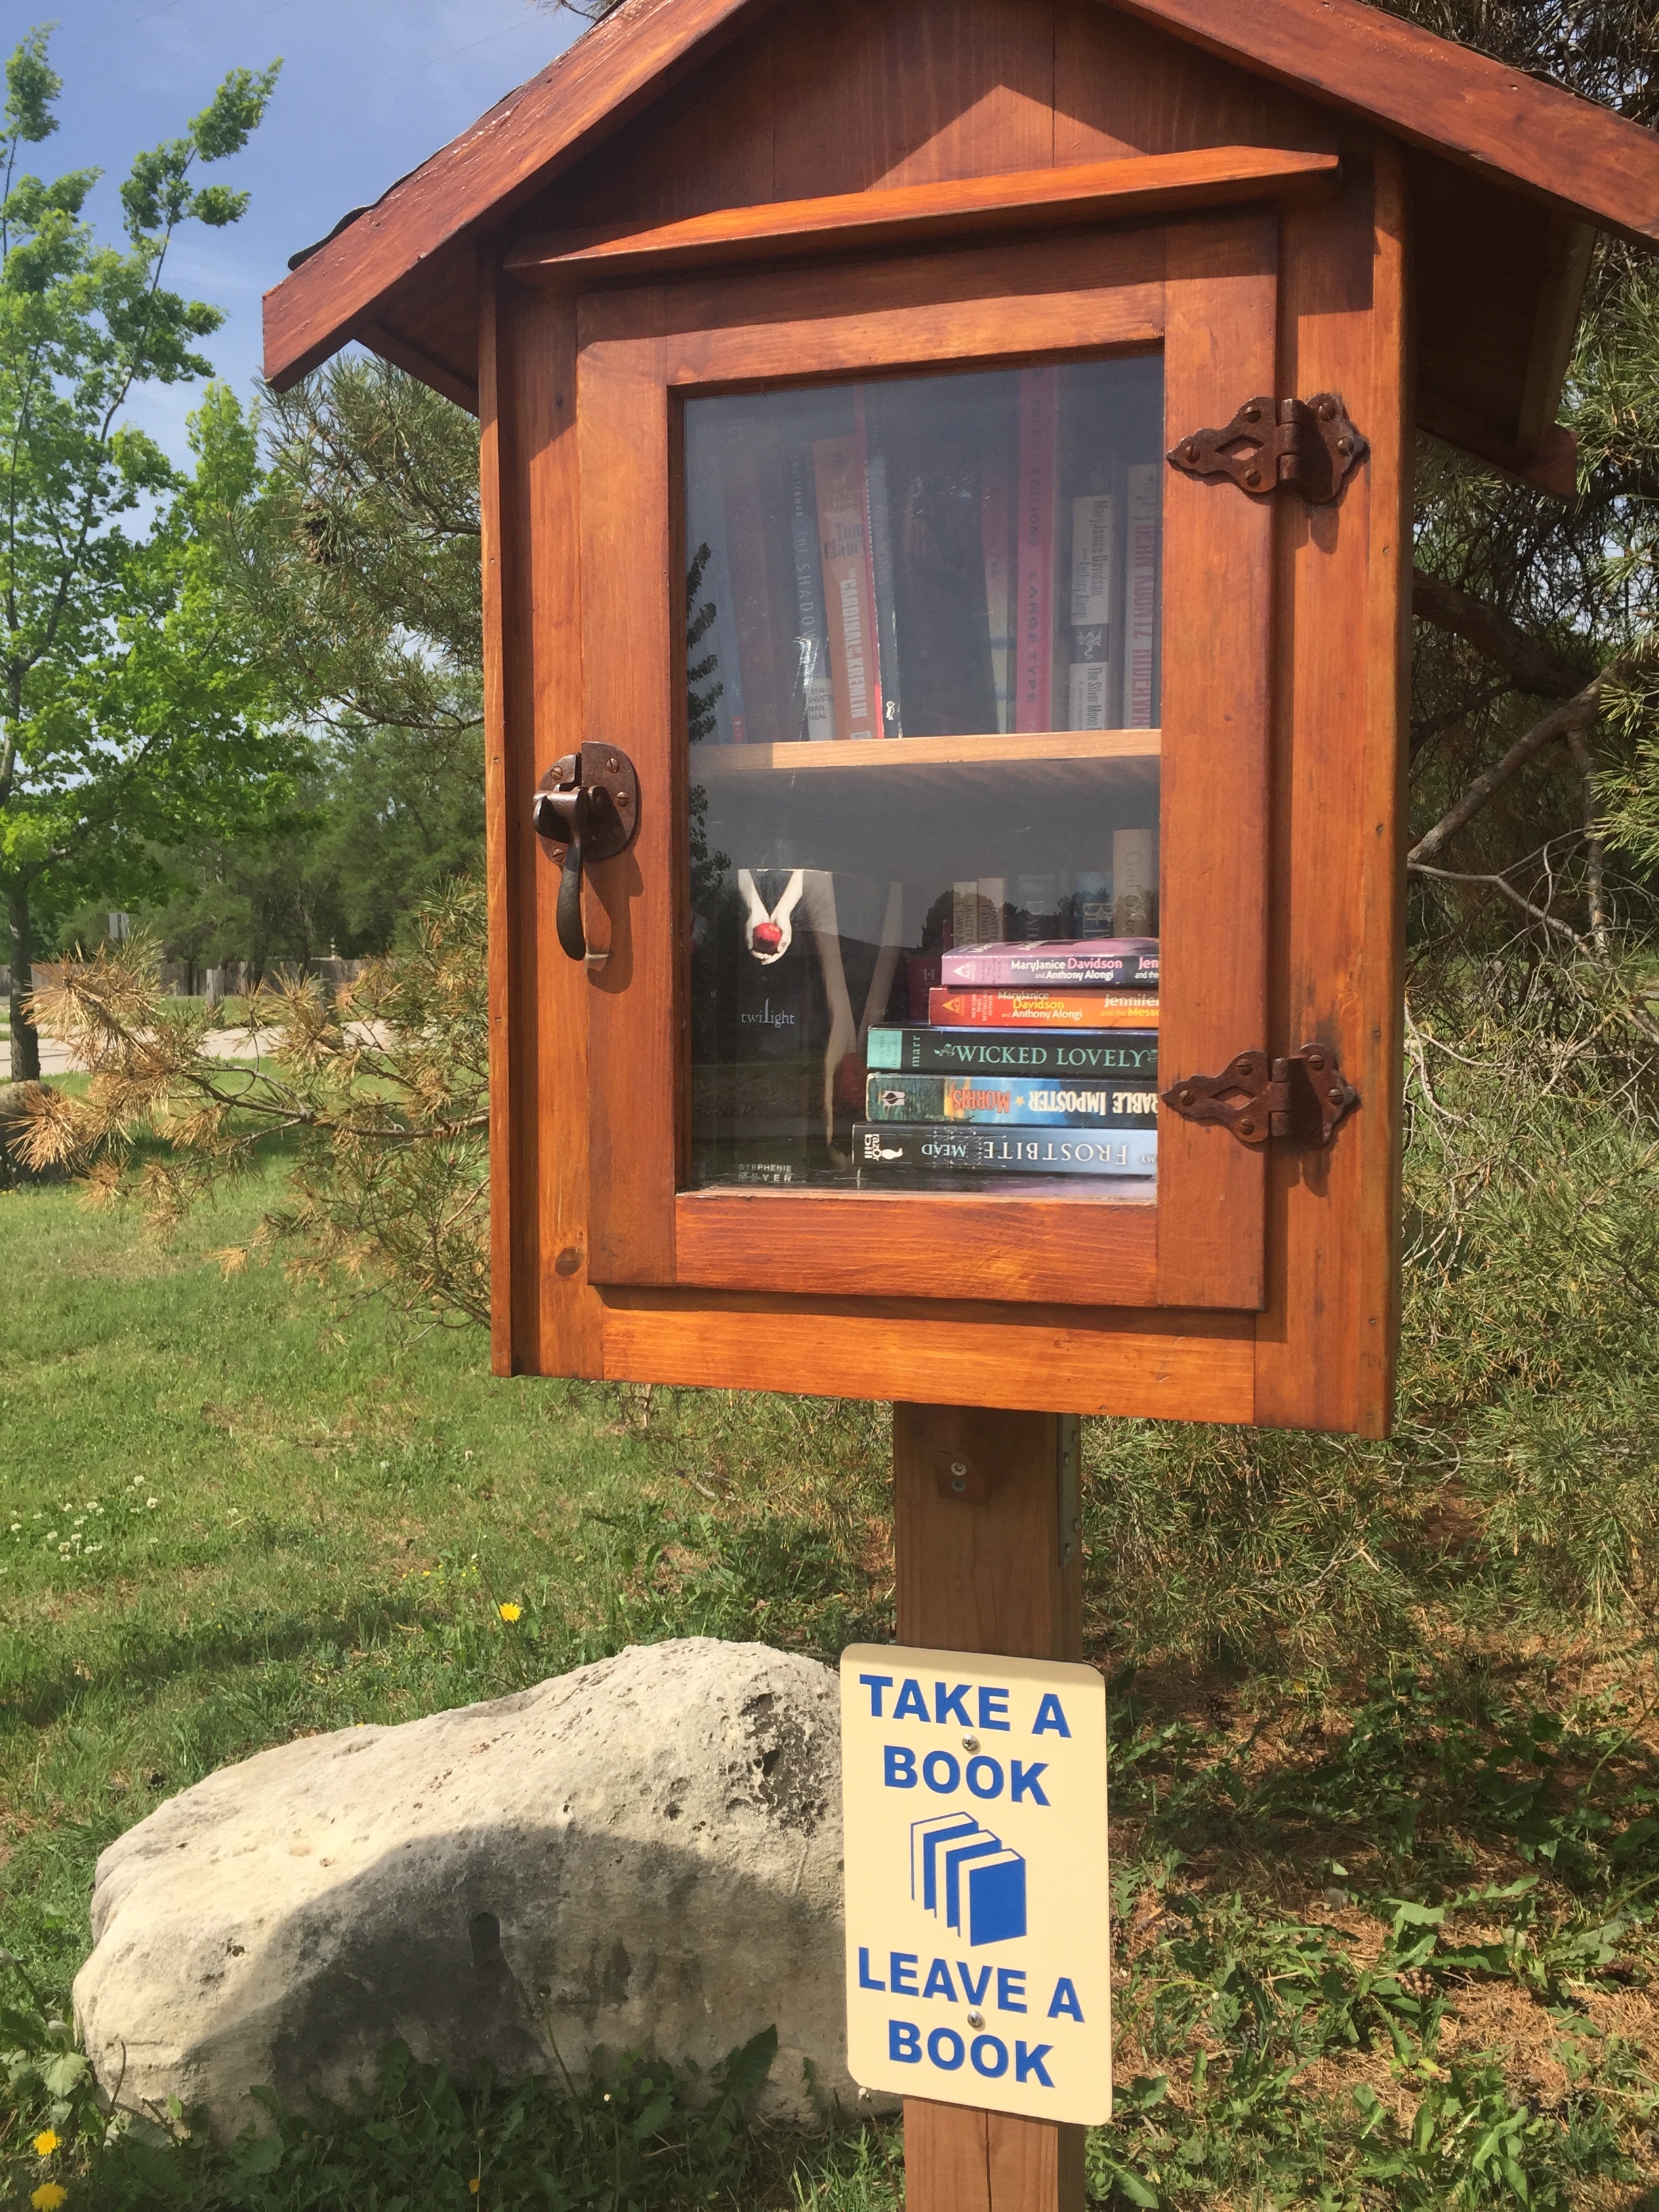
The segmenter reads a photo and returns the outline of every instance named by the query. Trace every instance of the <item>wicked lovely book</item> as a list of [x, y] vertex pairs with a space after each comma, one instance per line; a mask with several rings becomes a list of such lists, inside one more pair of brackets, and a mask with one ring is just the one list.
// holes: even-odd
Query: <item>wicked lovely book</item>
[[1156, 1174], [1157, 1136], [1155, 1130], [982, 1127], [969, 1124], [862, 1123], [854, 1127], [854, 1158], [861, 1182], [912, 1176], [982, 1178], [1004, 1175], [1151, 1178]]
[[1060, 1075], [1073, 1078], [1134, 1077], [1152, 1084], [1157, 1073], [1158, 1036], [1155, 1029], [1062, 1031], [1053, 1035], [1024, 1030], [908, 1026], [872, 1028], [867, 1036], [866, 1068], [928, 1074], [958, 1074], [976, 1073]]

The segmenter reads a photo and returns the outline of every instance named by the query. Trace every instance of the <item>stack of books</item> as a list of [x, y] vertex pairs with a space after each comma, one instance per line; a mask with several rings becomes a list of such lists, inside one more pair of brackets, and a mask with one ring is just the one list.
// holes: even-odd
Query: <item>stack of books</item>
[[958, 1176], [975, 1180], [1007, 1175], [1153, 1178], [1156, 1168], [1158, 949], [1155, 939], [1124, 937], [975, 944], [943, 955], [940, 983], [929, 991], [927, 1023], [868, 1032], [865, 1117], [854, 1128], [854, 1159], [862, 1182]]

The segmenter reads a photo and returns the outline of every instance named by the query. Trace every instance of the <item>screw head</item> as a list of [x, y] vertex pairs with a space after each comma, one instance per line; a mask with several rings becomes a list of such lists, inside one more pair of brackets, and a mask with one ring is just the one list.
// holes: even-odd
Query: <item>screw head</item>
[[1255, 1133], [1256, 1124], [1253, 1119], [1243, 1119], [1238, 1125], [1242, 1133], [1248, 1136]]
[[1245, 471], [1244, 481], [1247, 487], [1253, 488], [1259, 486], [1261, 481], [1261, 474], [1259, 469], [1252, 467]]
[[965, 1492], [967, 1480], [962, 1476], [954, 1476], [950, 1486], [953, 1492], [959, 1495]]
[[1342, 1092], [1339, 1088], [1333, 1086], [1328, 1090], [1328, 1096], [1332, 1103], [1340, 1103], [1342, 1097]]
[[1184, 1088], [1178, 1093], [1179, 1102], [1182, 1106], [1190, 1107], [1194, 1102], [1194, 1095], [1191, 1088]]
[[617, 756], [613, 753], [607, 756], [607, 767], [610, 772], [614, 773], [619, 772], [620, 763]]
[[1323, 1055], [1313, 1054], [1309, 1056], [1308, 1064], [1310, 1069], [1316, 1072], [1322, 1071], [1325, 1066]]
[[971, 1735], [964, 1736], [962, 1740], [962, 1748], [970, 1753], [976, 1753], [981, 1748], [980, 1739]]
[[1195, 441], [1189, 441], [1182, 449], [1184, 459], [1190, 465], [1196, 464], [1200, 457], [1200, 449]]
[[1333, 403], [1327, 400], [1321, 404], [1318, 411], [1321, 420], [1328, 422], [1334, 419], [1336, 410]]
[[1242, 410], [1242, 419], [1247, 423], [1254, 423], [1260, 420], [1260, 409], [1251, 405]]
[[980, 2030], [985, 2027], [985, 2019], [982, 2012], [972, 2011], [967, 2016], [967, 2023], [972, 2029]]

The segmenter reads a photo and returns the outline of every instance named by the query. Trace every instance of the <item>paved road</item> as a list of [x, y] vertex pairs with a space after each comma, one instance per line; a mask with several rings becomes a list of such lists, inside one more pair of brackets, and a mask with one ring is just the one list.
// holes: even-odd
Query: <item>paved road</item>
[[[213, 1057], [228, 1060], [248, 1060], [254, 1056], [252, 1032], [245, 1029], [227, 1029], [207, 1032], [204, 1048]], [[42, 1073], [46, 1075], [65, 1073], [71, 1067], [68, 1049], [53, 1039], [43, 1039], [41, 1047]], [[10, 1079], [10, 1048], [9, 1041], [0, 1041], [0, 1079]]]

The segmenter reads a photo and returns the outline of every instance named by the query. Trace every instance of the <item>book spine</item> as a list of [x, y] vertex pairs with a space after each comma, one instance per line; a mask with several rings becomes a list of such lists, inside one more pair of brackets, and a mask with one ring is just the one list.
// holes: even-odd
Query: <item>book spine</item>
[[1011, 623], [1011, 505], [1007, 458], [1000, 455], [988, 463], [981, 483], [981, 538], [986, 592], [988, 630], [997, 731], [1005, 734], [1010, 728], [1012, 672], [1012, 637]]
[[964, 947], [985, 941], [986, 933], [981, 932], [978, 884], [976, 879], [962, 879], [952, 882], [951, 941], [953, 946]]
[[1115, 988], [1145, 988], [1158, 981], [1158, 963], [1157, 953], [1095, 954], [1045, 951], [1034, 945], [981, 948], [944, 956], [940, 982], [946, 987], [974, 986], [1006, 988], [1066, 988], [1085, 990]]
[[860, 440], [853, 434], [814, 441], [812, 451], [834, 694], [834, 717], [836, 738], [871, 738], [881, 733], [881, 701], [876, 660], [872, 575], [870, 561]]
[[932, 1122], [1140, 1129], [1156, 1127], [1157, 1092], [1135, 1079], [1092, 1084], [1043, 1076], [1014, 1079], [987, 1074], [896, 1073], [876, 1072], [866, 1078], [866, 1114], [869, 1121]]
[[963, 1173], [969, 1176], [1012, 1174], [1149, 1177], [1156, 1172], [1156, 1131], [1094, 1132], [1035, 1131], [1016, 1134], [956, 1124], [859, 1123], [854, 1128], [854, 1159], [861, 1174], [912, 1171], [933, 1174]]
[[903, 735], [899, 679], [896, 608], [887, 461], [870, 435], [864, 392], [855, 394], [855, 417], [865, 452], [866, 539], [869, 548], [869, 584], [875, 619], [882, 733], [891, 738]]
[[1152, 935], [1157, 927], [1158, 830], [1153, 827], [1115, 830], [1113, 835], [1114, 934], [1126, 937]]
[[723, 462], [727, 561], [731, 572], [745, 712], [744, 723], [746, 742], [771, 742], [788, 734], [774, 650], [778, 630], [768, 552], [769, 544], [761, 448], [757, 444], [732, 440], [726, 444]]
[[1126, 635], [1124, 723], [1128, 727], [1152, 727], [1158, 713], [1157, 665], [1158, 651], [1161, 500], [1161, 473], [1155, 465], [1137, 465], [1127, 468], [1127, 547], [1125, 620]]
[[[942, 1028], [965, 1027], [1080, 1030], [1123, 1028], [1157, 1030], [1159, 1005], [1155, 993], [1136, 991], [1060, 993], [972, 991], [935, 986], [927, 993], [926, 1017], [929, 1024]], [[912, 1020], [919, 1018], [913, 1006]]]
[[1050, 1075], [1072, 1079], [1133, 1079], [1148, 1085], [1157, 1077], [1158, 1039], [1155, 1030], [1105, 1030], [1044, 1034], [1041, 1030], [913, 1027], [871, 1029], [866, 1040], [866, 1065], [869, 1071], [928, 1074]]
[[810, 453], [798, 447], [790, 455], [790, 526], [801, 713], [805, 737], [810, 740], [828, 740], [835, 736], [833, 688], [829, 672], [829, 646], [816, 507], [811, 482]]
[[1019, 385], [1019, 467], [1017, 530], [1016, 731], [1023, 732], [1051, 729], [1054, 655], [1054, 582], [1056, 401], [1056, 371], [1048, 367], [1022, 369]]

